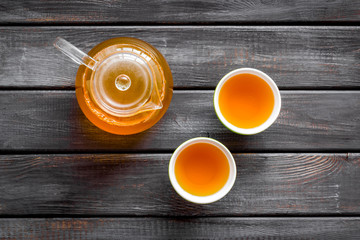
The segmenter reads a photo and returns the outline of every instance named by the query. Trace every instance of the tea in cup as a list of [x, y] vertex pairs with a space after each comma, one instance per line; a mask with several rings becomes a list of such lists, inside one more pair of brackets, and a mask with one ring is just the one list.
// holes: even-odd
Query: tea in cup
[[235, 182], [236, 174], [236, 165], [231, 153], [223, 144], [213, 139], [200, 137], [191, 139], [185, 142], [178, 147], [173, 154], [170, 160], [169, 167], [169, 175], [170, 181], [176, 192], [185, 199], [191, 202], [202, 204], [205, 204], [217, 201], [226, 195], [230, 190]]
[[272, 125], [278, 116], [281, 108], [281, 98], [279, 90], [274, 81], [266, 74], [256, 69], [250, 68], [241, 68], [230, 72], [221, 79], [216, 88], [214, 96], [214, 103], [215, 111], [219, 119], [227, 128], [236, 133], [247, 135], [255, 134], [263, 131]]

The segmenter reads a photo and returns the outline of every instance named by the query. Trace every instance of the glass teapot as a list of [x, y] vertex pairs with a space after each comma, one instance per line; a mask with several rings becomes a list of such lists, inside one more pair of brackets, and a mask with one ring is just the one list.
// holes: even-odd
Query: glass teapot
[[145, 130], [153, 126], [164, 115], [171, 101], [173, 90], [173, 84], [172, 75], [168, 64], [160, 52], [155, 48], [149, 44], [139, 39], [124, 37], [120, 37], [107, 40], [97, 45], [87, 54], [86, 54], [62, 38], [57, 38], [54, 43], [55, 46], [74, 61], [80, 65], [77, 73], [75, 85], [77, 100], [83, 112], [90, 121], [98, 127], [108, 132], [123, 135], [134, 134]]

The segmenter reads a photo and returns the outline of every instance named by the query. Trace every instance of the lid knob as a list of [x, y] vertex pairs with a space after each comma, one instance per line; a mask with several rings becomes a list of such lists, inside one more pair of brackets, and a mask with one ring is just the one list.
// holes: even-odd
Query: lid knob
[[115, 82], [115, 84], [116, 88], [120, 90], [121, 91], [125, 91], [129, 89], [131, 85], [131, 81], [130, 77], [125, 74], [120, 74], [120, 75], [116, 77]]

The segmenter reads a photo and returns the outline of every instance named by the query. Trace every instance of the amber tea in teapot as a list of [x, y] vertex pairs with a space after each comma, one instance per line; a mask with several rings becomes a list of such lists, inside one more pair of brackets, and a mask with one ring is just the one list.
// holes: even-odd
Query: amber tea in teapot
[[75, 84], [77, 100], [83, 112], [91, 122], [100, 128], [111, 133], [124, 135], [137, 133], [145, 130], [151, 127], [164, 115], [171, 101], [173, 84], [171, 72], [169, 67], [165, 59], [158, 50], [149, 44], [141, 40], [133, 38], [122, 37], [107, 40], [97, 45], [87, 54], [78, 49], [68, 42], [61, 38], [57, 38], [54, 45], [76, 62], [81, 64], [78, 70]]

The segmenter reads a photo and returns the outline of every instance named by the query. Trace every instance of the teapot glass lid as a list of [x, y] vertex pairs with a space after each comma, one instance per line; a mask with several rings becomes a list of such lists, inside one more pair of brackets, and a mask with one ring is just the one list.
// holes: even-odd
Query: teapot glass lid
[[151, 67], [147, 60], [148, 56], [143, 53], [139, 54], [135, 52], [127, 51], [125, 48], [117, 50], [122, 50], [106, 58], [97, 65], [90, 82], [90, 86], [93, 98], [104, 111], [110, 114], [117, 116], [131, 115], [135, 113], [149, 101], [152, 92], [153, 84], [153, 75]]

